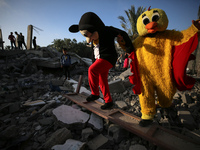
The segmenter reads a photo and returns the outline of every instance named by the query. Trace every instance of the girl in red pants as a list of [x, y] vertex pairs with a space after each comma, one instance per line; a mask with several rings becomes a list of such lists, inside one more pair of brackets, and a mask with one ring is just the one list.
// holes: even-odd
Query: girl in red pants
[[108, 73], [110, 69], [114, 66], [117, 60], [117, 53], [115, 47], [115, 38], [122, 39], [124, 44], [122, 48], [125, 48], [127, 53], [131, 53], [133, 50], [133, 46], [131, 41], [127, 33], [119, 29], [115, 28], [111, 26], [105, 26], [103, 22], [101, 20], [95, 13], [91, 12], [86, 12], [88, 13], [83, 14], [80, 20], [78, 25], [74, 25], [70, 26], [69, 31], [74, 33], [80, 31], [81, 34], [86, 37], [86, 39], [87, 43], [91, 43], [92, 47], [92, 50], [94, 54], [93, 57], [94, 57], [93, 62], [94, 62], [89, 68], [88, 73], [89, 83], [91, 90], [91, 95], [85, 99], [88, 101], [93, 101], [99, 98], [99, 86], [101, 90], [102, 91], [104, 100], [105, 100], [105, 104], [101, 106], [101, 109], [107, 109], [112, 107], [113, 103], [110, 93], [108, 83]]

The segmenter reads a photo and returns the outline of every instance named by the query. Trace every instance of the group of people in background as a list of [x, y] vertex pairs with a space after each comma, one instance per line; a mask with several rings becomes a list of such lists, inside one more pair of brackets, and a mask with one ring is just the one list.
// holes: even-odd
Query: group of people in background
[[[27, 47], [25, 43], [24, 35], [22, 33], [18, 34], [19, 33], [15, 31], [16, 37], [15, 39], [15, 35], [14, 37], [13, 32], [10, 32], [10, 36], [9, 34], [8, 38], [10, 41], [11, 45], [11, 49], [18, 49], [23, 50], [23, 46], [24, 46], [26, 50], [27, 48]], [[34, 35], [33, 44], [35, 50], [36, 48], [36, 38]]]
[[117, 65], [118, 63], [120, 69], [121, 68], [127, 69], [129, 66], [129, 60], [128, 55], [129, 54], [125, 53], [124, 57], [123, 54], [120, 55], [117, 60]]

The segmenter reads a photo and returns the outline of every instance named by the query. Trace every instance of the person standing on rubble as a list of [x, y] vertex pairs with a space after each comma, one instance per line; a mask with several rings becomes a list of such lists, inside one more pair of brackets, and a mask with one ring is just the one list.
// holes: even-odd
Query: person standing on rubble
[[122, 68], [123, 66], [123, 55], [121, 53], [117, 60], [118, 64], [119, 64], [119, 68]]
[[16, 36], [17, 34], [17, 39], [18, 49], [22, 49], [22, 39], [20, 35], [15, 31]]
[[69, 78], [67, 79], [70, 80], [70, 69], [71, 61], [71, 57], [68, 53], [67, 49], [65, 48], [62, 49], [63, 55], [61, 57], [60, 62], [61, 64], [61, 68], [63, 68], [63, 74], [65, 75], [65, 79]]
[[[10, 36], [9, 34], [8, 38], [10, 41], [12, 50], [13, 48], [15, 47], [16, 50], [16, 46], [15, 39], [16, 41], [14, 34], [13, 36], [13, 32], [10, 32]], [[12, 46], [14, 45], [14, 47]]]
[[[27, 49], [24, 38], [25, 37], [21, 34], [23, 33], [20, 33], [21, 39], [21, 43], [22, 41], [21, 46], [22, 48], [22, 43], [26, 49]], [[22, 49], [23, 51], [23, 48]]]
[[34, 49], [36, 49], [36, 45], [37, 47], [36, 42], [36, 36], [35, 35], [33, 39], [33, 43]]

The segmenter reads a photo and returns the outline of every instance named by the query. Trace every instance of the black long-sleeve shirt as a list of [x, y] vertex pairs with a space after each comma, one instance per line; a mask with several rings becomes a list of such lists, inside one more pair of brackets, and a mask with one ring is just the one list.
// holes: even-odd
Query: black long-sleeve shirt
[[[105, 26], [105, 27], [100, 30], [102, 31], [98, 31], [99, 37], [99, 50], [100, 58], [104, 59], [108, 61], [114, 66], [117, 60], [117, 55], [118, 57], [115, 47], [114, 39], [119, 35], [121, 35], [126, 44], [126, 51], [127, 53], [131, 53], [133, 50], [134, 49], [131, 41], [128, 35], [125, 31], [115, 28], [111, 26]], [[92, 48], [93, 50], [93, 45]]]

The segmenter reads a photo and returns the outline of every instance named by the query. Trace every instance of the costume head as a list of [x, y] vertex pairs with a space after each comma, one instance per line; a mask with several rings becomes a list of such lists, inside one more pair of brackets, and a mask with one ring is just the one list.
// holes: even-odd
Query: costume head
[[156, 8], [152, 9], [151, 10], [149, 6], [149, 9], [140, 15], [137, 20], [137, 30], [140, 36], [144, 36], [148, 34], [152, 34], [157, 32], [158, 31], [162, 31], [166, 30], [166, 29], [168, 25], [168, 19], [166, 14], [163, 10]]
[[77, 24], [70, 26], [69, 31], [73, 33], [75, 33], [79, 31], [80, 31], [82, 35], [86, 37], [86, 39], [87, 43], [91, 42], [94, 37], [97, 41], [98, 35], [98, 34], [105, 26], [101, 19], [94, 13], [92, 12], [88, 12], [84, 14], [83, 14], [80, 20], [78, 26]]

